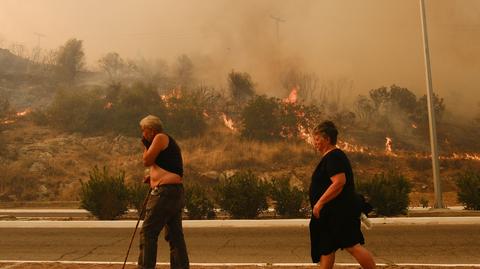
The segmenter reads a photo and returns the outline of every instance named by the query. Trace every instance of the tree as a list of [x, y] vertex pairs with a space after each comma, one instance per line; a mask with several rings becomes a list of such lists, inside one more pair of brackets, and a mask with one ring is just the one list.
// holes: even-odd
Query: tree
[[98, 61], [99, 63], [100, 68], [106, 73], [109, 79], [109, 82], [112, 84], [118, 83], [123, 72], [125, 71], [126, 65], [124, 61], [119, 55], [118, 53], [114, 52], [110, 52], [104, 56]]
[[67, 41], [64, 45], [59, 48], [57, 55], [57, 60], [56, 62], [60, 79], [69, 82], [73, 82], [77, 76], [84, 66], [84, 54], [82, 41], [74, 38]]
[[372, 119], [375, 112], [375, 108], [373, 103], [372, 100], [367, 97], [363, 95], [359, 95], [356, 100], [354, 104], [354, 110], [356, 114], [360, 119], [366, 121], [364, 122], [368, 122]]
[[[426, 126], [427, 125], [429, 120], [428, 115], [427, 95], [423, 95], [422, 97], [418, 99], [416, 106], [415, 111], [412, 115], [412, 120], [418, 123]], [[433, 105], [435, 116], [436, 122], [440, 122], [442, 119], [445, 108], [444, 99], [439, 97], [437, 94], [433, 94]]]
[[389, 100], [391, 107], [392, 110], [402, 110], [410, 114], [414, 113], [417, 103], [417, 99], [416, 95], [406, 88], [402, 88], [395, 85], [390, 86], [390, 96]]
[[228, 74], [228, 79], [229, 89], [233, 99], [241, 103], [246, 101], [252, 97], [253, 97], [255, 93], [254, 89], [254, 85], [249, 74], [245, 73], [236, 72], [232, 70], [232, 72]]

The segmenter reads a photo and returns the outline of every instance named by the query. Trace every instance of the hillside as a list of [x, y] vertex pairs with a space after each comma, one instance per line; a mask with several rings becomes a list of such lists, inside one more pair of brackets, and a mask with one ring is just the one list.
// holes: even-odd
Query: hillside
[[[28, 117], [18, 117], [15, 122], [7, 124], [2, 136], [6, 142], [0, 158], [0, 171], [2, 178], [0, 189], [0, 201], [77, 201], [81, 184], [80, 180], [86, 181], [89, 177], [89, 171], [95, 166], [107, 166], [112, 171], [125, 171], [127, 184], [142, 178], [143, 170], [141, 159], [142, 146], [138, 138], [110, 135], [89, 137], [76, 134], [63, 133], [50, 128], [35, 125]], [[195, 181], [214, 186], [220, 173], [231, 173], [240, 169], [249, 169], [267, 179], [276, 176], [289, 176], [292, 184], [307, 188], [312, 170], [320, 158], [307, 143], [289, 143], [285, 142], [263, 143], [242, 140], [235, 134], [224, 127], [216, 129], [201, 137], [179, 140], [184, 156], [186, 170], [185, 182]], [[433, 189], [429, 159], [409, 153], [385, 154], [379, 149], [378, 153], [369, 152], [363, 153], [349, 152], [358, 181], [375, 173], [385, 172], [389, 169], [398, 169], [413, 183], [412, 204], [418, 206], [419, 199], [424, 198], [433, 202]], [[478, 168], [479, 160], [441, 160], [444, 197], [447, 205], [457, 205], [454, 179], [455, 175], [467, 167]]]

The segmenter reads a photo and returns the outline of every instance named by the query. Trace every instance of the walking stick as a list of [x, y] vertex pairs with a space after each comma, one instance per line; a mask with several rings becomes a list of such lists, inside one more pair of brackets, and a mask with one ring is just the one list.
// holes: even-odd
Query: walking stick
[[152, 189], [150, 188], [146, 197], [143, 203], [135, 228], [132, 235], [128, 249], [126, 255], [122, 268], [123, 269], [124, 269], [126, 264], [131, 247], [137, 230], [138, 226], [146, 207], [146, 205], [150, 196], [151, 192]]

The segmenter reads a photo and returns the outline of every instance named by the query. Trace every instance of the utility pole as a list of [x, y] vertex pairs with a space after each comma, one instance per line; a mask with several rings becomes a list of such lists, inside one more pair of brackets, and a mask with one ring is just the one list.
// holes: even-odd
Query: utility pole
[[279, 36], [279, 23], [282, 22], [286, 22], [285, 20], [275, 16], [271, 15], [270, 14], [270, 18], [274, 20], [276, 24], [276, 31], [277, 39], [278, 43], [280, 39]]
[[429, 50], [427, 28], [425, 6], [424, 0], [420, 0], [420, 8], [424, 50], [424, 56], [426, 72], [427, 100], [428, 109], [429, 125], [430, 136], [431, 150], [432, 164], [434, 185], [435, 199], [434, 208], [444, 208], [442, 196], [440, 177], [439, 169], [438, 152], [438, 147], [436, 129], [435, 113], [433, 101], [432, 79], [431, 70]]
[[37, 47], [40, 47], [40, 39], [47, 36], [44, 36], [46, 35], [37, 32], [33, 32], [35, 33], [33, 34], [37, 36]]

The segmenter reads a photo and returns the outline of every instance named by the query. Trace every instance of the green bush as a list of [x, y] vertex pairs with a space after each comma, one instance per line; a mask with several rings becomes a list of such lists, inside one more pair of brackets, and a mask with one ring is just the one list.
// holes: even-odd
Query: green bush
[[374, 208], [375, 212], [380, 215], [387, 216], [392, 216], [400, 214], [405, 214], [408, 208], [409, 202], [409, 194], [411, 190], [411, 186], [404, 176], [394, 171], [390, 171], [386, 173], [377, 174], [365, 182], [359, 182], [358, 187], [358, 191], [367, 197]]
[[129, 191], [129, 205], [133, 207], [137, 210], [137, 215], [140, 215], [140, 213], [142, 209], [143, 204], [150, 189], [149, 185], [142, 182], [137, 181], [130, 185], [128, 189]]
[[262, 210], [267, 209], [267, 205], [268, 185], [260, 180], [257, 176], [250, 171], [241, 171], [229, 177], [222, 179], [216, 189], [218, 202], [221, 208], [226, 211], [234, 218], [247, 219], [256, 218]]
[[458, 188], [458, 201], [464, 205], [466, 209], [480, 210], [480, 173], [471, 171], [466, 171], [459, 175], [456, 181], [456, 184]]
[[304, 212], [302, 210], [306, 197], [304, 192], [296, 187], [290, 185], [288, 178], [273, 178], [271, 185], [271, 195], [272, 199], [276, 201], [275, 209], [280, 215], [288, 217], [299, 217], [304, 216]]
[[204, 187], [197, 183], [189, 183], [191, 184], [186, 184], [185, 189], [185, 203], [189, 219], [202, 219], [207, 218], [207, 219], [215, 217], [214, 208], [214, 204], [210, 199]]
[[242, 136], [250, 139], [254, 139], [262, 141], [267, 141], [279, 139], [282, 128], [280, 120], [278, 116], [279, 109], [279, 105], [275, 98], [269, 98], [263, 95], [264, 96], [256, 96], [251, 100], [250, 100], [241, 113], [241, 117], [243, 125], [241, 132]]
[[112, 175], [111, 176], [106, 166], [101, 171], [96, 165], [89, 173], [90, 180], [86, 182], [81, 181], [81, 192], [80, 196], [81, 202], [81, 207], [89, 211], [93, 215], [99, 219], [104, 220], [109, 220], [117, 218], [126, 212], [129, 198], [129, 192], [127, 187], [124, 182], [125, 174], [124, 172], [120, 172], [116, 175]]
[[203, 112], [207, 110], [207, 106], [206, 93], [199, 90], [194, 91], [182, 91], [179, 95], [169, 98], [167, 102], [168, 106], [167, 113], [165, 120], [166, 130], [176, 137], [183, 138], [195, 137], [203, 134], [207, 128], [207, 124], [203, 115]]

